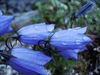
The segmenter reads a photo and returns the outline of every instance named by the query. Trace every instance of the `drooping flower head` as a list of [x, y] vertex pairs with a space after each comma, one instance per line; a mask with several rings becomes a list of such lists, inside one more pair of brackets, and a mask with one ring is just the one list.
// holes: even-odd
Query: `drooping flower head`
[[13, 16], [6, 16], [2, 15], [2, 12], [0, 10], [0, 36], [4, 34], [12, 31], [12, 28], [10, 26], [11, 21], [13, 20]]
[[[77, 27], [77, 28], [68, 29], [68, 30], [62, 30], [57, 32], [53, 35], [50, 41], [51, 44], [53, 45], [54, 47], [57, 48], [57, 49], [60, 53], [63, 54], [64, 56], [67, 56], [68, 55], [68, 56], [73, 56], [74, 54], [76, 54], [77, 51], [81, 49], [84, 49], [86, 45], [89, 44], [92, 40], [88, 37], [86, 35], [83, 34], [86, 32], [86, 30], [88, 28], [84, 27], [84, 28]], [[70, 55], [68, 55], [68, 53], [69, 53]], [[67, 53], [68, 50], [68, 53]], [[71, 54], [72, 53], [72, 55]], [[65, 55], [65, 54], [67, 54]]]
[[90, 9], [93, 9], [96, 5], [94, 1], [91, 1], [89, 0], [86, 4], [81, 7], [76, 13], [75, 11], [74, 17], [76, 18], [80, 17], [80, 16], [85, 14], [90, 11], [92, 10]]
[[34, 24], [27, 26], [24, 27], [19, 30], [18, 29], [18, 33], [20, 36], [20, 41], [24, 43], [31, 44], [37, 44], [39, 40], [43, 40], [49, 37], [49, 36], [52, 32], [54, 29], [54, 24], [38, 23], [40, 24]]
[[17, 71], [22, 75], [47, 75], [47, 71], [44, 67], [44, 65], [48, 63], [51, 59], [51, 58], [43, 54], [42, 52], [38, 51], [34, 51], [30, 49], [22, 48], [16, 48], [12, 49], [10, 58], [6, 61], [7, 64], [11, 66], [11, 67]]
[[73, 29], [63, 30], [59, 31], [54, 34], [51, 39], [51, 44], [55, 46], [56, 47], [58, 47], [64, 49], [79, 49], [84, 48], [86, 44], [90, 43], [91, 39], [85, 35], [84, 34], [85, 30], [86, 32], [86, 28], [77, 28], [79, 29], [75, 28], [77, 29]]

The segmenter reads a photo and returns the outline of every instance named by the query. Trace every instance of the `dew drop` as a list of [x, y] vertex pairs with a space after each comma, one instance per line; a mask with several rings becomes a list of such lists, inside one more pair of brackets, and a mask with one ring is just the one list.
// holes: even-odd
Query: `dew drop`
[[85, 36], [83, 38], [84, 41], [87, 41], [89, 38]]
[[67, 43], [63, 42], [62, 45], [67, 45]]
[[58, 35], [55, 35], [55, 38], [58, 38]]
[[76, 40], [76, 44], [80, 44], [81, 41], [80, 40]]
[[48, 32], [51, 32], [52, 30], [52, 28], [50, 28], [49, 27]]
[[33, 27], [36, 29], [38, 29], [38, 26]]
[[54, 27], [54, 25], [52, 24], [47, 27], [47, 31], [49, 32], [53, 31]]

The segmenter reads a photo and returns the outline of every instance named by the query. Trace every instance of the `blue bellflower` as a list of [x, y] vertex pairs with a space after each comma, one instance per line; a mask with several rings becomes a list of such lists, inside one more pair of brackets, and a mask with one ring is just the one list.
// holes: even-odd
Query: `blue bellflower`
[[84, 36], [84, 32], [86, 32], [86, 27], [84, 28], [75, 28], [66, 30], [62, 30], [57, 32], [52, 36], [51, 41], [50, 43], [54, 46], [58, 48], [65, 49], [81, 49], [85, 47], [85, 45], [86, 45], [91, 42], [91, 39], [85, 35]]
[[14, 69], [20, 73], [22, 75], [47, 75], [47, 71], [44, 67], [44, 65], [48, 63], [51, 59], [51, 58], [45, 55], [41, 52], [39, 51], [34, 51], [30, 49], [22, 48], [16, 48], [12, 49], [11, 55], [12, 55], [8, 61], [7, 63]]
[[74, 28], [66, 30], [62, 30], [55, 33], [52, 37], [50, 41], [51, 45], [53, 45], [56, 49], [57, 47], [57, 49], [60, 53], [62, 55], [66, 58], [72, 57], [76, 59], [77, 57], [77, 53], [80, 49], [84, 49], [86, 45], [90, 43], [92, 40], [88, 37], [85, 35], [83, 34], [85, 33], [87, 28], [86, 27], [82, 28], [78, 27], [76, 28]]
[[80, 16], [85, 14], [95, 7], [96, 5], [94, 1], [89, 1], [84, 5], [76, 12], [75, 12], [74, 16], [75, 18], [80, 17]]
[[18, 29], [18, 33], [20, 36], [20, 41], [24, 43], [31, 44], [37, 44], [39, 40], [43, 40], [47, 38], [48, 38], [48, 37], [52, 32], [54, 29], [54, 24], [38, 23], [40, 24], [34, 24], [27, 26], [24, 27], [19, 30]]
[[6, 16], [2, 15], [2, 12], [0, 10], [0, 36], [4, 34], [12, 31], [12, 28], [10, 26], [11, 21], [13, 20], [13, 16]]

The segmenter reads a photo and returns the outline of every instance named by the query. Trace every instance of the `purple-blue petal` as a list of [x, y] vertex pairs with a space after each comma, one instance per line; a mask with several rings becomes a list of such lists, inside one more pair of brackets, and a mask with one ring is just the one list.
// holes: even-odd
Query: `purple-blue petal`
[[86, 32], [87, 28], [88, 27], [82, 27], [84, 28], [79, 27], [75, 27], [77, 28], [68, 29], [69, 32], [72, 32], [80, 34], [84, 34]]
[[19, 36], [20, 34], [20, 38], [19, 38], [21, 42], [29, 44], [37, 44], [39, 40], [43, 40], [49, 37], [49, 36], [52, 32], [54, 29], [54, 24], [38, 23], [40, 24], [34, 24], [27, 26], [24, 27], [19, 30], [18, 31]]
[[0, 35], [2, 35], [8, 32], [11, 32], [12, 31], [10, 25], [11, 21], [13, 20], [13, 16], [0, 16]]
[[7, 32], [10, 33], [8, 32], [13, 32], [13, 28], [9, 27]]
[[47, 75], [47, 70], [42, 66], [35, 63], [31, 63], [24, 60], [19, 59], [14, 57], [10, 58], [10, 60], [8, 62], [9, 65], [14, 69], [23, 75]]
[[[71, 29], [71, 30], [61, 30], [61, 31], [59, 31], [54, 34], [51, 39], [51, 41], [50, 42], [53, 46], [55, 46], [55, 47], [63, 48], [63, 49], [81, 49], [84, 48], [86, 45], [89, 44], [92, 40], [88, 37], [86, 35], [83, 34], [86, 31], [86, 28], [83, 28], [83, 29], [82, 28], [77, 30], [73, 29], [75, 30]], [[82, 33], [78, 31], [84, 31]], [[82, 30], [81, 29], [82, 29]]]
[[24, 43], [29, 44], [33, 44], [31, 45], [35, 44], [39, 44], [37, 43], [41, 40], [43, 40], [49, 37], [51, 33], [44, 33], [40, 34], [36, 34], [36, 37], [34, 33], [33, 37], [32, 35], [24, 35], [20, 36], [19, 40]]
[[45, 33], [49, 32], [48, 33], [53, 31], [54, 29], [54, 24], [48, 24], [44, 23], [40, 23], [38, 24], [34, 24], [23, 27], [19, 30], [18, 31], [19, 35], [31, 35], [32, 33], [33, 36], [37, 34], [41, 34]]
[[44, 65], [50, 61], [52, 59], [50, 57], [46, 55], [39, 51], [34, 51], [30, 49], [22, 48], [14, 48], [12, 51], [12, 55], [20, 59], [21, 59], [34, 63], [41, 65]]
[[59, 50], [59, 53], [66, 59], [70, 58], [77, 59], [78, 59], [78, 52], [81, 51], [77, 49], [75, 50]]

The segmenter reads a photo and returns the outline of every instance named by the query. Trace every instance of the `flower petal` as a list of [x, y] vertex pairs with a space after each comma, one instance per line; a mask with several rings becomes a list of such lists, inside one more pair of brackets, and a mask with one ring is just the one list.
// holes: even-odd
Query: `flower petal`
[[34, 75], [34, 74], [38, 75], [42, 74], [40, 75], [47, 75], [47, 71], [44, 67], [37, 64], [28, 62], [14, 57], [12, 57], [8, 62], [9, 65], [14, 69], [20, 73], [24, 75]]
[[[70, 29], [72, 30], [62, 30], [55, 33], [52, 37], [50, 42], [53, 46], [57, 47], [61, 48], [60, 47], [64, 49], [81, 49], [85, 47], [85, 45], [89, 44], [92, 40], [88, 37], [83, 34], [86, 29], [86, 28], [81, 29], [83, 30], [79, 29], [81, 30], [78, 29], [78, 30], [73, 29], [75, 30]], [[79, 31], [83, 31], [82, 34], [80, 33], [79, 32]]]
[[19, 30], [18, 31], [19, 35], [29, 35], [34, 34], [32, 35], [36, 34], [40, 34], [41, 33], [42, 34], [46, 32], [52, 32], [54, 29], [54, 25], [52, 24], [49, 25], [44, 23], [38, 23], [40, 24], [35, 24], [29, 25], [24, 27]]
[[77, 28], [68, 29], [68, 31], [76, 33], [83, 34], [86, 32], [87, 28], [88, 27], [79, 28], [81, 27], [75, 27]]
[[34, 24], [27, 26], [24, 27], [19, 30], [18, 29], [18, 33], [20, 36], [19, 40], [24, 43], [29, 44], [38, 44], [39, 39], [40, 40], [43, 40], [49, 37], [52, 32], [54, 28], [54, 25], [53, 24], [49, 24], [41, 23], [39, 24]]
[[12, 21], [13, 17], [14, 16], [0, 16], [0, 35], [3, 35], [4, 33], [11, 32], [10, 22]]
[[21, 59], [31, 62], [41, 65], [45, 65], [47, 63], [51, 60], [51, 58], [43, 54], [42, 52], [38, 51], [34, 51], [30, 49], [22, 48], [14, 48], [12, 51], [12, 55], [20, 59]]
[[78, 52], [81, 50], [76, 50], [78, 49], [74, 50], [65, 50], [58, 52], [66, 59], [71, 58], [78, 59]]

